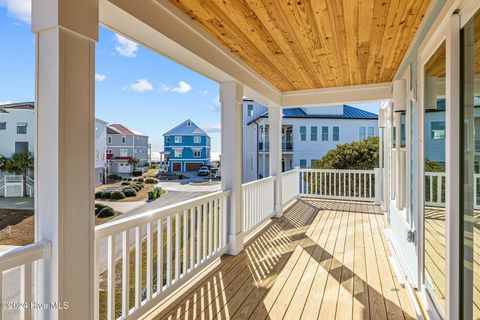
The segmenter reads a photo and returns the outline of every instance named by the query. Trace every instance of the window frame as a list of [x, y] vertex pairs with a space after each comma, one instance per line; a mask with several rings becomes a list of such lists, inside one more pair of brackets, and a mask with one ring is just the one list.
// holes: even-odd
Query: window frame
[[[329, 127], [327, 126], [322, 126], [322, 141], [329, 141]], [[326, 133], [325, 131], [326, 128]]]
[[[333, 126], [332, 129], [332, 141], [340, 141], [340, 127], [338, 126]], [[335, 132], [336, 131], [338, 132]]]
[[318, 141], [318, 127], [316, 126], [311, 126], [310, 129], [311, 137], [311, 141]]
[[300, 136], [300, 141], [306, 141], [307, 134], [307, 130], [306, 128], [308, 127], [304, 126], [300, 126], [299, 130]]

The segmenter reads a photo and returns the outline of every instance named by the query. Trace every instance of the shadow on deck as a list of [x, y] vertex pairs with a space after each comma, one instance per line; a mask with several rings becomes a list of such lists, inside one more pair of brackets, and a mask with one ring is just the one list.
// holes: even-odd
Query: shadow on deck
[[366, 203], [311, 200], [298, 201], [285, 212], [282, 218], [272, 220], [247, 243], [243, 252], [236, 256], [223, 256], [220, 261], [163, 302], [148, 315], [147, 319], [337, 319], [416, 319], [415, 314], [405, 289], [399, 285], [388, 259], [389, 252], [383, 231], [386, 222], [378, 207]]

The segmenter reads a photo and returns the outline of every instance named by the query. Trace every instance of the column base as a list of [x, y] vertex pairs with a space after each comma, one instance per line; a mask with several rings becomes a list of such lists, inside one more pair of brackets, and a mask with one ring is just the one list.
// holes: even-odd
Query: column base
[[244, 244], [244, 234], [245, 233], [242, 232], [235, 234], [229, 234], [228, 236], [229, 244], [229, 248], [226, 253], [228, 255], [238, 255], [242, 250], [243, 252]]

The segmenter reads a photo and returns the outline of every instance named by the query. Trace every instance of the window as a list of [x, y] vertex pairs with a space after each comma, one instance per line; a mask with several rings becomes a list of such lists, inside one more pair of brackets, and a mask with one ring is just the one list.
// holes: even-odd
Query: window
[[332, 137], [333, 141], [339, 141], [339, 134], [340, 136], [339, 130], [340, 132], [339, 127], [335, 126], [334, 125], [333, 130]]
[[366, 138], [366, 127], [363, 127], [363, 126], [359, 128], [359, 140], [365, 140]]
[[189, 120], [187, 123], [187, 127], [191, 127], [192, 124]]
[[0, 122], [0, 130], [6, 130], [6, 122]]
[[436, 122], [431, 122], [431, 139], [436, 140], [445, 139], [445, 122], [443, 121], [434, 121]]
[[194, 136], [194, 143], [198, 144], [201, 143], [201, 136]]
[[247, 113], [248, 117], [252, 117], [253, 115], [253, 105], [251, 104], [250, 103], [247, 107]]
[[306, 159], [300, 159], [300, 168], [306, 168]]
[[170, 137], [166, 137], [165, 139], [166, 143], [169, 143], [170, 141]]
[[196, 149], [194, 150], [193, 151], [193, 156], [196, 157], [201, 157], [201, 151], [200, 149]]
[[322, 141], [328, 141], [328, 128], [327, 126], [323, 126], [322, 129]]
[[25, 123], [17, 123], [17, 134], [27, 134], [27, 124]]
[[311, 159], [311, 163], [310, 167], [313, 168], [317, 160], [315, 159]]
[[112, 142], [112, 137], [110, 136], [108, 136], [108, 144], [111, 144]]
[[174, 141], [176, 143], [182, 143], [182, 136], [175, 136]]
[[125, 144], [126, 142], [126, 137], [124, 136], [122, 136], [121, 141], [122, 144]]
[[107, 149], [106, 152], [107, 154], [111, 154], [112, 152], [112, 150], [111, 149]]
[[317, 141], [317, 128], [316, 126], [312, 126], [311, 129], [311, 141]]
[[175, 149], [174, 152], [174, 157], [182, 157], [182, 150], [180, 149]]
[[372, 137], [375, 136], [374, 129], [374, 127], [368, 127], [368, 137]]
[[128, 155], [128, 149], [120, 149], [120, 156], [123, 157], [127, 157]]
[[306, 126], [300, 126], [300, 140], [302, 141], [306, 141]]

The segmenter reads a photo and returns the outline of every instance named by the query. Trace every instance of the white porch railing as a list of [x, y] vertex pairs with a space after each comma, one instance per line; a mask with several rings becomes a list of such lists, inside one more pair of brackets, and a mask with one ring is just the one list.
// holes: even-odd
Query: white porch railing
[[[107, 295], [106, 294], [107, 319], [126, 318], [138, 318], [146, 312], [164, 297], [190, 279], [210, 262], [225, 252], [227, 244], [226, 237], [226, 203], [231, 191], [220, 191], [211, 194], [170, 206], [117, 220], [95, 227], [95, 255], [96, 275], [105, 274]], [[115, 290], [116, 282], [116, 265], [121, 266], [121, 310], [115, 310], [116, 300]], [[130, 302], [130, 276], [131, 268], [135, 273], [133, 305]], [[95, 310], [99, 311], [99, 299], [97, 295]], [[101, 258], [106, 256], [107, 264], [103, 266]], [[134, 263], [130, 263], [131, 253], [134, 253]], [[100, 254], [101, 249], [106, 247], [106, 254]], [[146, 257], [141, 253], [146, 249]]]
[[242, 185], [243, 209], [243, 232], [246, 234], [274, 215], [274, 187], [275, 177], [268, 177], [263, 179], [250, 182]]
[[3, 183], [3, 192], [1, 195], [5, 197], [19, 197], [24, 195], [24, 189], [23, 176], [21, 175], [5, 175], [3, 180], [4, 181], [0, 182], [0, 187], [1, 187]]
[[[2, 311], [6, 312], [14, 310], [20, 310], [20, 320], [33, 319], [33, 313], [36, 309], [30, 303], [34, 302], [32, 291], [33, 285], [33, 266], [36, 261], [43, 259], [49, 258], [51, 254], [51, 243], [48, 241], [41, 241], [25, 246], [16, 248], [6, 252], [0, 256], [0, 296], [2, 303], [2, 307], [0, 311], [0, 319], [2, 319]], [[20, 292], [19, 301], [10, 301], [4, 298], [3, 287], [4, 278], [9, 270], [20, 268]]]
[[34, 195], [34, 179], [33, 179], [28, 176], [26, 176], [26, 195], [30, 197], [33, 197]]
[[300, 192], [300, 180], [299, 182], [300, 172], [298, 168], [293, 170], [287, 171], [282, 173], [282, 203], [283, 205], [298, 197]]
[[0, 177], [0, 196], [5, 196], [5, 177]]
[[342, 200], [379, 201], [376, 197], [381, 184], [379, 184], [380, 180], [380, 170], [348, 170], [326, 169], [300, 169], [300, 195], [303, 197], [311, 197]]
[[[446, 172], [425, 172], [425, 204], [429, 206], [438, 207], [445, 207], [446, 183]], [[473, 186], [474, 190], [474, 209], [480, 209], [480, 191], [478, 187], [480, 184], [480, 174], [474, 174], [474, 182]]]

